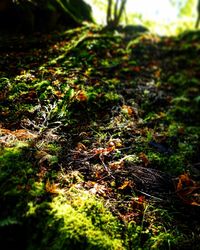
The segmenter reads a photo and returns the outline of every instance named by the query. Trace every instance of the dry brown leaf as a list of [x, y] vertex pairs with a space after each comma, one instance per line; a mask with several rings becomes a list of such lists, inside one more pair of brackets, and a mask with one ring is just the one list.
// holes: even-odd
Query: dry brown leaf
[[137, 66], [133, 66], [132, 69], [132, 70], [136, 72], [140, 72], [141, 71], [141, 67]]
[[161, 72], [161, 70], [159, 68], [157, 71], [156, 70], [154, 74], [156, 78], [160, 78]]
[[88, 98], [85, 91], [81, 90], [77, 92], [79, 93], [76, 94], [76, 99], [79, 101], [83, 101], [81, 102], [86, 101], [87, 101]]
[[124, 161], [119, 161], [115, 162], [109, 163], [109, 168], [113, 170], [120, 169], [124, 167]]
[[80, 151], [85, 150], [87, 149], [85, 145], [84, 144], [79, 142], [78, 144], [77, 142], [76, 150]]
[[148, 158], [145, 153], [141, 152], [139, 155], [139, 157], [142, 161], [144, 163], [145, 167], [149, 164], [149, 162]]
[[133, 184], [131, 180], [125, 180], [123, 184], [119, 187], [117, 188], [121, 190], [122, 190], [128, 187], [132, 187], [133, 185]]
[[60, 192], [60, 189], [58, 188], [59, 184], [52, 183], [52, 184], [48, 181], [47, 180], [45, 187], [47, 192], [49, 193], [56, 194]]
[[188, 173], [185, 173], [181, 175], [180, 174], [176, 189], [178, 196], [187, 204], [195, 206], [200, 206], [200, 202], [198, 201], [197, 197], [199, 197], [199, 193], [196, 192], [199, 190], [200, 190], [200, 185], [191, 179]]
[[16, 136], [17, 138], [17, 139], [21, 140], [30, 139], [36, 138], [37, 136], [24, 129], [20, 129], [18, 130], [12, 131], [12, 134]]
[[115, 146], [111, 146], [113, 147], [101, 148], [96, 148], [92, 150], [95, 155], [106, 155], [113, 151], [114, 149], [115, 151]]
[[61, 91], [57, 90], [59, 91], [54, 91], [54, 93], [58, 98], [62, 98], [64, 95]]
[[130, 116], [131, 116], [135, 115], [135, 111], [132, 107], [127, 105], [123, 105], [122, 107], [122, 111], [129, 115]]

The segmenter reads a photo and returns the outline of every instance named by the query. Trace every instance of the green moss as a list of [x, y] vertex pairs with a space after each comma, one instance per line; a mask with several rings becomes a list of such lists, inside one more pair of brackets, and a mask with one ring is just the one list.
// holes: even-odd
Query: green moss
[[50, 84], [50, 82], [46, 80], [44, 80], [42, 81], [37, 83], [33, 86], [35, 87], [37, 91], [41, 91], [41, 92], [46, 90], [46, 89]]
[[47, 143], [49, 144], [42, 146], [47, 149], [47, 151], [51, 154], [56, 154], [57, 155], [61, 150], [62, 149], [60, 145], [56, 142], [51, 142], [53, 143]]
[[121, 98], [120, 97], [117, 93], [111, 92], [105, 94], [105, 99], [109, 101], [117, 101]]
[[37, 181], [32, 182], [34, 183], [29, 183], [31, 184], [31, 188], [29, 192], [30, 195], [33, 196], [38, 197], [45, 194], [45, 187], [44, 183], [40, 181], [41, 182]]
[[172, 227], [170, 226], [172, 222], [172, 217], [167, 210], [161, 208], [157, 208], [153, 205], [146, 205], [143, 216], [141, 226], [132, 221], [127, 224], [127, 228], [125, 236], [126, 245], [128, 249], [146, 249], [144, 250], [151, 249], [170, 249], [174, 246], [181, 242], [182, 238], [175, 225]]
[[[120, 225], [115, 217], [105, 208], [101, 202], [86, 192], [75, 189], [72, 189], [64, 195], [60, 195], [54, 198], [51, 203], [43, 203], [34, 207], [32, 203], [29, 204], [30, 210], [27, 215], [27, 219], [32, 225], [30, 235], [29, 244], [27, 249], [50, 249], [54, 250], [69, 249], [123, 249], [123, 241], [119, 239]], [[40, 220], [41, 215], [43, 219]]]
[[[1, 168], [0, 181], [4, 188], [7, 186], [3, 183], [5, 181], [6, 183], [11, 182], [9, 183], [13, 182], [13, 184], [22, 184], [25, 178], [27, 178], [27, 175], [33, 173], [33, 169], [31, 168], [31, 164], [27, 162], [25, 158], [24, 159], [23, 150], [24, 145], [23, 143], [19, 143], [14, 147], [9, 148], [5, 148], [5, 149], [0, 151], [0, 164]], [[4, 192], [2, 188], [0, 192]]]
[[28, 191], [30, 186], [31, 180], [33, 181], [34, 170], [31, 163], [27, 161], [26, 154], [27, 144], [19, 143], [14, 146], [10, 148], [6, 148], [0, 151], [0, 201], [1, 205], [0, 210], [0, 228], [5, 234], [5, 240], [9, 239], [6, 237], [12, 237], [13, 240], [16, 236], [12, 235], [12, 228], [14, 224], [21, 224], [21, 218], [26, 210], [29, 193]]
[[0, 79], [0, 91], [3, 92], [10, 89], [11, 85], [10, 80], [8, 78], [2, 77]]

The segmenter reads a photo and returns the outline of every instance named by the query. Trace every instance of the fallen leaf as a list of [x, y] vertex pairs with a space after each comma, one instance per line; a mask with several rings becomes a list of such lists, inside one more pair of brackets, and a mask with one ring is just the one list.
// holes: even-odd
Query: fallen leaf
[[54, 94], [59, 98], [61, 98], [65, 95], [60, 91], [54, 91]]
[[47, 180], [45, 187], [47, 192], [50, 193], [51, 193], [55, 194], [60, 192], [60, 189], [58, 188], [59, 184], [52, 183], [52, 184], [48, 181]]
[[149, 164], [149, 162], [148, 158], [145, 153], [141, 152], [139, 155], [139, 157], [142, 161], [144, 163], [145, 167]]
[[132, 70], [136, 72], [140, 72], [141, 70], [142, 69], [138, 66], [134, 66], [133, 68], [132, 66]]
[[0, 128], [0, 135], [5, 136], [10, 136], [13, 138], [11, 139], [25, 140], [32, 139], [38, 137], [35, 134], [31, 133], [27, 130], [23, 129], [15, 130], [13, 131], [8, 129]]
[[144, 203], [145, 201], [145, 196], [139, 196], [138, 199], [138, 203]]
[[101, 155], [106, 155], [113, 151], [115, 148], [115, 146], [110, 147], [106, 148], [101, 148], [93, 149], [94, 154], [96, 155], [100, 154]]
[[154, 74], [156, 78], [160, 78], [161, 74], [161, 70], [159, 68], [157, 71], [156, 70]]
[[113, 170], [120, 169], [124, 167], [124, 162], [122, 161], [118, 161], [110, 163], [109, 164], [109, 168]]
[[28, 139], [36, 138], [37, 136], [24, 129], [18, 129], [20, 130], [16, 130], [12, 132], [13, 135], [17, 137], [17, 139], [21, 140]]
[[98, 171], [95, 172], [95, 176], [97, 179], [101, 179], [102, 177], [102, 172]]
[[194, 186], [194, 181], [190, 179], [189, 175], [187, 174], [189, 173], [185, 173], [181, 175], [180, 174], [177, 186], [177, 191], [182, 191], [186, 188], [193, 186]]
[[119, 187], [117, 188], [121, 190], [122, 190], [128, 187], [132, 187], [133, 185], [132, 181], [128, 180], [125, 180], [123, 184]]
[[195, 206], [200, 206], [200, 201], [198, 200], [199, 196], [199, 192], [198, 194], [197, 191], [200, 190], [200, 185], [191, 179], [188, 173], [183, 173], [185, 174], [180, 175], [178, 181], [176, 189], [178, 196], [187, 204]]
[[77, 92], [79, 93], [76, 94], [76, 99], [79, 101], [83, 101], [81, 102], [86, 101], [87, 101], [88, 98], [85, 91], [81, 90]]
[[85, 145], [84, 144], [79, 142], [78, 144], [77, 142], [76, 150], [80, 151], [85, 150], [87, 149]]
[[135, 110], [130, 106], [124, 105], [122, 107], [122, 111], [130, 116], [133, 116], [135, 114]]

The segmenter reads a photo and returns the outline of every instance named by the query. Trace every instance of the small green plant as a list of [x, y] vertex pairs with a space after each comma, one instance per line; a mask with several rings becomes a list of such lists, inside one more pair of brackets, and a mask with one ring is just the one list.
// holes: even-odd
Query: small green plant
[[178, 231], [176, 231], [176, 228], [170, 228], [169, 226], [171, 223], [172, 218], [170, 214], [165, 210], [161, 208], [157, 208], [153, 205], [146, 204], [146, 207], [144, 211], [142, 221], [140, 226], [133, 221], [128, 223], [127, 227], [126, 240], [127, 248], [130, 249], [169, 249], [177, 244], [182, 239]]

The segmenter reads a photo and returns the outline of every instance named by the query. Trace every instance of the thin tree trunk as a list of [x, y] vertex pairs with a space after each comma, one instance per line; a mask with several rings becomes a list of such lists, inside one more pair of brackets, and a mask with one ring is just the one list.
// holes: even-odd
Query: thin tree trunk
[[197, 6], [197, 11], [198, 15], [197, 20], [195, 26], [195, 28], [198, 28], [199, 27], [200, 19], [200, 0], [199, 0]]
[[125, 7], [127, 0], [115, 0], [114, 4], [113, 1], [114, 0], [108, 0], [107, 13], [107, 28], [109, 29], [116, 28], [119, 24], [121, 17], [125, 9]]
[[119, 0], [116, 0], [115, 4], [114, 13], [114, 20], [116, 20], [118, 15], [118, 12]]
[[120, 9], [119, 9], [117, 17], [115, 21], [116, 25], [118, 25], [122, 15], [125, 8], [125, 7], [127, 0], [122, 0], [121, 2]]
[[108, 0], [107, 14], [107, 25], [109, 25], [112, 19], [112, 15], [111, 17], [112, 13], [112, 4], [113, 4], [112, 0]]
[[200, 13], [199, 13], [195, 26], [196, 30], [199, 26], [200, 20]]

